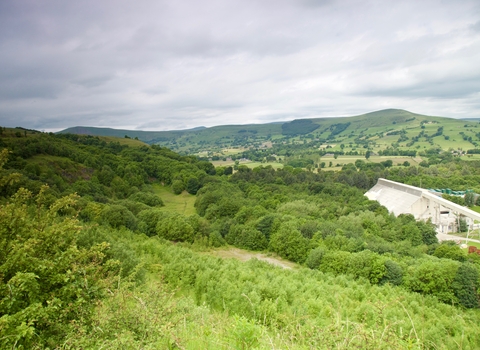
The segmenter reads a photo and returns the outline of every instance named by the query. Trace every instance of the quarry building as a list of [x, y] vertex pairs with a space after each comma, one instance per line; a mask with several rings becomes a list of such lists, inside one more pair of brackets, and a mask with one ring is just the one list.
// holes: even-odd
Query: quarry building
[[377, 184], [368, 191], [365, 195], [371, 200], [375, 200], [385, 207], [396, 216], [403, 214], [412, 214], [416, 220], [431, 221], [437, 228], [437, 232], [442, 233], [457, 232], [461, 218], [465, 220], [470, 230], [475, 229], [480, 227], [480, 214], [463, 206], [456, 204], [441, 197], [441, 193], [379, 178]]

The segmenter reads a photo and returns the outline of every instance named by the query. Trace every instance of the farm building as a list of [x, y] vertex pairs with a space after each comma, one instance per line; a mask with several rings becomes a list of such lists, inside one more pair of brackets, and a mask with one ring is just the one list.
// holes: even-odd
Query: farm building
[[438, 193], [424, 189], [380, 178], [375, 186], [370, 189], [365, 195], [372, 200], [376, 200], [397, 216], [401, 214], [412, 214], [416, 220], [429, 220], [437, 226], [437, 231], [443, 233], [456, 232], [461, 219], [465, 220], [469, 229], [478, 228], [480, 221], [480, 214], [474, 211], [445, 199]]

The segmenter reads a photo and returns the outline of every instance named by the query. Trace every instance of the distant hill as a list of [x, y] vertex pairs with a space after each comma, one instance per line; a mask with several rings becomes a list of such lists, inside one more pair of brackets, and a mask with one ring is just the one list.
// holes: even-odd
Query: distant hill
[[79, 127], [69, 128], [59, 132], [100, 136], [108, 136], [137, 138], [144, 142], [168, 147], [184, 154], [219, 153], [226, 155], [248, 149], [257, 149], [268, 148], [272, 144], [301, 142], [307, 146], [318, 147], [311, 142], [329, 143], [335, 152], [342, 143], [346, 148], [357, 149], [362, 148], [374, 151], [392, 148], [404, 150], [437, 147], [444, 149], [474, 149], [480, 141], [477, 119], [463, 120], [418, 114], [399, 109], [387, 109], [350, 117], [337, 117], [306, 119], [300, 119], [287, 122], [263, 124], [235, 125], [227, 125], [211, 127], [201, 127], [187, 130], [155, 131], [122, 130], [109, 128]]
[[63, 130], [57, 133], [67, 133], [97, 136], [106, 136], [125, 137], [125, 135], [131, 138], [136, 138], [150, 144], [158, 144], [168, 146], [191, 143], [198, 144], [212, 144], [219, 141], [225, 140], [229, 141], [257, 138], [266, 138], [274, 135], [281, 134], [281, 128], [283, 123], [271, 123], [269, 124], [231, 125], [209, 127], [211, 128], [201, 127], [185, 130], [159, 131], [148, 131], [128, 130], [108, 128], [102, 128], [79, 126], [73, 127]]
[[[137, 138], [142, 141], [150, 143], [156, 143], [151, 141], [158, 138], [163, 139], [169, 139], [177, 137], [183, 134], [186, 131], [158, 131], [147, 131], [129, 130], [109, 128], [102, 128], [82, 126], [76, 126], [57, 132], [62, 134], [67, 133], [83, 135], [101, 136], [123, 137], [127, 136], [133, 139]], [[203, 128], [195, 128], [200, 130]]]

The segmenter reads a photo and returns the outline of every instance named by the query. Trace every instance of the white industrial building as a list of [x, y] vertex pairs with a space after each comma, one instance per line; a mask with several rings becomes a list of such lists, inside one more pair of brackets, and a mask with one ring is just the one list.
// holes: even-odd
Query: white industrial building
[[431, 222], [437, 226], [437, 232], [443, 233], [456, 232], [460, 219], [465, 219], [470, 230], [478, 228], [480, 221], [480, 214], [474, 211], [445, 199], [434, 192], [424, 189], [380, 178], [375, 186], [368, 191], [365, 195], [372, 200], [376, 200], [397, 216], [401, 214], [412, 214], [416, 220], [426, 220], [431, 219]]

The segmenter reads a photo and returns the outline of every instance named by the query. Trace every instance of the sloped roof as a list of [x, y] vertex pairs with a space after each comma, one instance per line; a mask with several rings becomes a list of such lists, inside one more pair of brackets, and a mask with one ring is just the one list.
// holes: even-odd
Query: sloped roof
[[376, 200], [397, 216], [403, 213], [411, 213], [412, 205], [423, 197], [455, 212], [480, 222], [480, 214], [470, 209], [447, 200], [425, 189], [420, 188], [380, 178], [379, 177], [377, 184], [368, 191], [365, 195], [372, 200]]
[[398, 183], [380, 178], [375, 186], [368, 191], [365, 195], [371, 200], [376, 200], [397, 216], [403, 213], [411, 213], [411, 206], [422, 197], [422, 190], [411, 186]]

